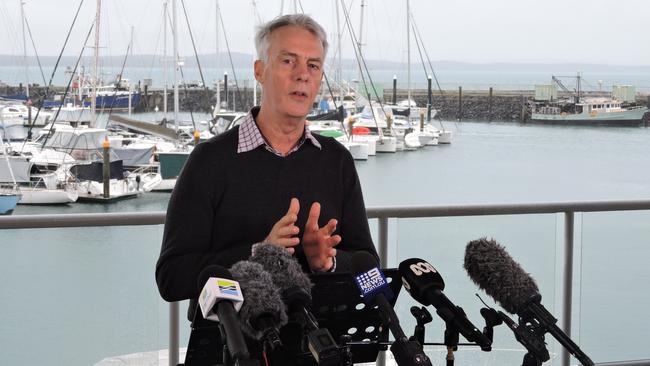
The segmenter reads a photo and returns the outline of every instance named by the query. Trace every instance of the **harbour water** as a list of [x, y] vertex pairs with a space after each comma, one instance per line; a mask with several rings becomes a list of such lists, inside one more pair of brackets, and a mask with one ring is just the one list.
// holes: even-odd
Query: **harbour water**
[[[154, 268], [160, 246], [163, 226], [0, 231], [0, 277], [3, 283], [0, 293], [0, 364], [89, 365], [111, 356], [167, 348], [167, 304], [160, 299], [154, 282]], [[624, 199], [647, 199], [650, 195], [650, 129], [535, 126], [501, 123], [447, 122], [445, 127], [454, 131], [453, 144], [394, 154], [383, 154], [357, 164], [367, 206], [399, 206], [476, 203], [506, 203]], [[650, 254], [650, 211], [577, 214], [576, 236], [573, 338], [595, 362], [650, 358], [647, 347], [650, 330], [647, 258]], [[490, 306], [495, 303], [472, 284], [461, 266], [466, 242], [486, 235], [499, 241], [538, 282], [545, 306], [558, 317], [562, 255], [563, 216], [559, 215], [492, 216], [389, 220], [389, 265], [396, 266], [403, 258], [418, 257], [428, 260], [439, 270], [446, 282], [445, 294], [464, 309], [479, 329], [484, 325], [478, 311], [482, 305], [474, 295], [477, 291]], [[110, 204], [76, 204], [65, 207], [18, 207], [13, 215], [95, 212], [159, 211], [166, 209], [169, 193], [151, 193], [139, 198]], [[414, 323], [407, 309], [415, 303], [402, 291], [397, 307], [404, 330], [412, 335]], [[500, 325], [495, 334], [495, 349], [520, 349], [511, 332]], [[428, 342], [443, 342], [444, 324], [434, 315], [434, 321], [426, 327]], [[181, 344], [186, 344], [190, 325], [181, 319]], [[506, 364], [520, 364], [522, 354], [518, 354]], [[433, 362], [442, 364], [442, 358], [439, 347]], [[558, 345], [550, 343], [557, 364]], [[371, 219], [371, 229], [376, 231], [376, 222]]]

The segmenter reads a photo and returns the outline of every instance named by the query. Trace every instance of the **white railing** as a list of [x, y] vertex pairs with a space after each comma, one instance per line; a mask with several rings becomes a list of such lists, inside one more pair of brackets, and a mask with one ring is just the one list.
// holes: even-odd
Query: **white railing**
[[[650, 210], [650, 200], [619, 200], [617, 201], [599, 201], [505, 204], [482, 204], [462, 205], [371, 207], [366, 208], [368, 219], [378, 219], [378, 251], [383, 266], [387, 266], [388, 240], [388, 219], [393, 218], [411, 218], [510, 215], [543, 214], [564, 214], [564, 263], [562, 275], [561, 320], [560, 328], [571, 337], [573, 260], [574, 240], [574, 220], [576, 212], [596, 212]], [[101, 213], [48, 215], [0, 216], [0, 229], [51, 228], [74, 227], [125, 226], [159, 225], [164, 224], [165, 212], [146, 212], [142, 213]], [[175, 366], [179, 361], [179, 303], [170, 303], [169, 364]], [[601, 364], [609, 366], [639, 366], [650, 365], [650, 361], [623, 361]], [[561, 366], [569, 366], [570, 354], [562, 348]]]

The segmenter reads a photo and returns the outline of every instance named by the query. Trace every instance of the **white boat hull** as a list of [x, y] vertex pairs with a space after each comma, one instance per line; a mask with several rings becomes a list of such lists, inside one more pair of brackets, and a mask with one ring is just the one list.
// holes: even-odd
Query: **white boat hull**
[[22, 198], [17, 204], [30, 205], [66, 204], [75, 202], [78, 198], [78, 192], [54, 189], [42, 189], [36, 188], [34, 189], [21, 189]]
[[441, 144], [451, 144], [452, 138], [452, 132], [448, 130], [441, 130], [443, 131], [439, 131], [438, 143]]

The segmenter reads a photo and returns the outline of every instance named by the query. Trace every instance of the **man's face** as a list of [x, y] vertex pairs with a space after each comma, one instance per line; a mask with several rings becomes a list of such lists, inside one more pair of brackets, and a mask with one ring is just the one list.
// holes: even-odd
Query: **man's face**
[[296, 26], [286, 26], [274, 30], [269, 37], [270, 44], [267, 64], [259, 60], [255, 62], [255, 75], [263, 90], [261, 105], [263, 110], [267, 110], [280, 118], [298, 118], [303, 119], [310, 111], [314, 100], [319, 90], [322, 76], [323, 60], [323, 49], [321, 41], [317, 37], [307, 30]]

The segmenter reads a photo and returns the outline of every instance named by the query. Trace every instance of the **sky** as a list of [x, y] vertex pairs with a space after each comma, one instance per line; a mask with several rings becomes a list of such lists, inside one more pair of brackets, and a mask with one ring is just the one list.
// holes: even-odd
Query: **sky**
[[[627, 65], [650, 65], [650, 50], [647, 29], [650, 0], [489, 0], [410, 0], [410, 7], [425, 48], [432, 61], [452, 61], [476, 63], [577, 63]], [[163, 54], [163, 0], [103, 0], [99, 35], [101, 55], [118, 56], [126, 52], [133, 28], [134, 54]], [[368, 59], [405, 62], [407, 58], [406, 0], [366, 0], [362, 32], [364, 56]], [[253, 54], [253, 37], [255, 24], [269, 20], [283, 12], [293, 12], [295, 2], [291, 0], [218, 0], [226, 35], [219, 29], [219, 47], [223, 53], [226, 49], [226, 37], [231, 51]], [[23, 0], [27, 20], [39, 55], [58, 55], [81, 0]], [[198, 54], [214, 53], [217, 47], [216, 13], [217, 0], [184, 0]], [[0, 54], [23, 54], [20, 18], [20, 0], [0, 0]], [[333, 53], [337, 43], [335, 4], [341, 5], [341, 0], [301, 0], [298, 6], [321, 23], [328, 32]], [[84, 0], [64, 55], [78, 55], [95, 16], [96, 0]], [[181, 0], [176, 0], [179, 25], [179, 53], [190, 58], [194, 54]], [[359, 36], [361, 0], [343, 0], [355, 33]], [[354, 53], [344, 14], [340, 11], [341, 26], [346, 28], [342, 34], [341, 49], [344, 58], [354, 58]], [[417, 63], [418, 56], [414, 37], [411, 31], [411, 60]], [[166, 43], [170, 53], [173, 47], [170, 34]], [[34, 51], [28, 38], [28, 54], [33, 55]], [[170, 15], [173, 0], [168, 0]]]

